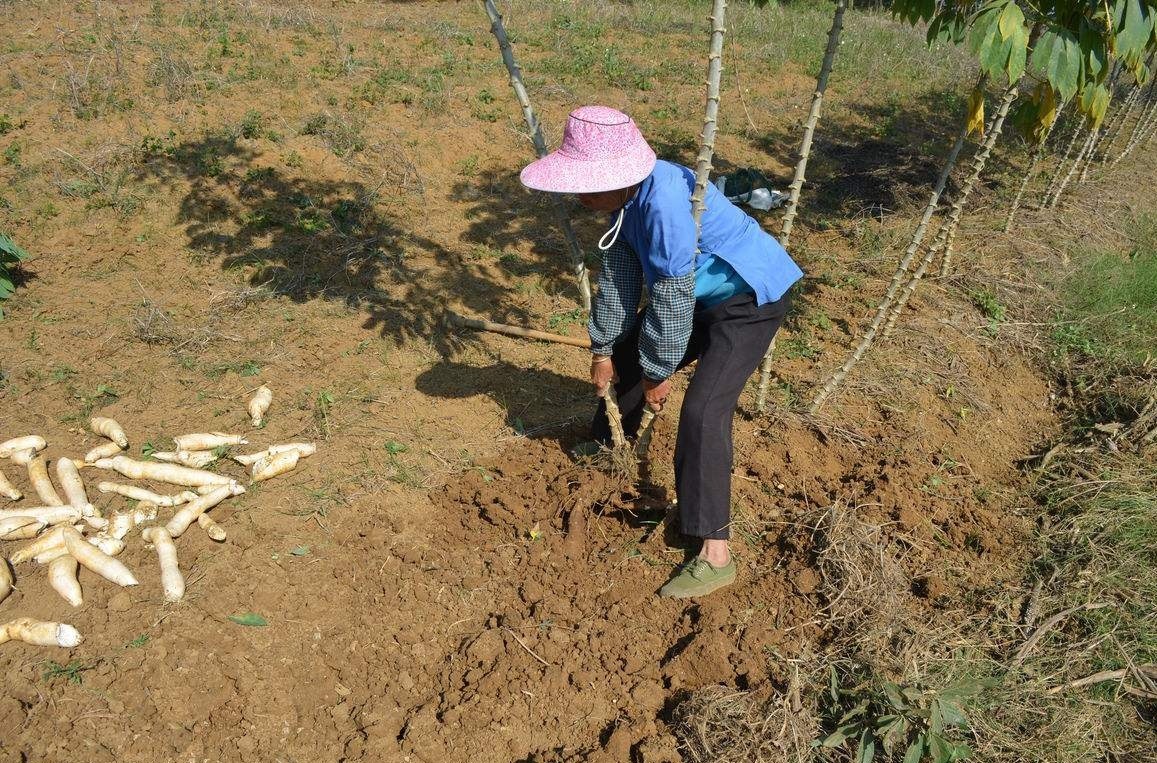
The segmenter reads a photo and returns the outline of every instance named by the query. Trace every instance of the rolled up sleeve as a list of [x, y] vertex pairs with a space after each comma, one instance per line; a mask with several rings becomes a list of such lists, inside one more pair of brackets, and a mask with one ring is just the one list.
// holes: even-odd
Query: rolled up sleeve
[[695, 304], [695, 285], [693, 272], [682, 276], [658, 279], [652, 286], [649, 303], [644, 316], [640, 333], [639, 352], [640, 365], [646, 377], [654, 381], [661, 381], [674, 374], [686, 352], [692, 329]]
[[593, 303], [588, 326], [592, 352], [601, 355], [610, 355], [615, 343], [635, 325], [644, 279], [641, 262], [633, 248], [623, 241], [618, 241], [602, 254], [602, 263], [597, 282], [598, 290]]

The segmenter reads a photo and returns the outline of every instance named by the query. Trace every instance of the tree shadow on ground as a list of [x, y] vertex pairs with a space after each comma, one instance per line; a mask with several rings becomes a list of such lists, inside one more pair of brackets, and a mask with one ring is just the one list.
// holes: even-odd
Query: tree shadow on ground
[[338, 302], [366, 312], [365, 326], [399, 342], [430, 341], [443, 354], [458, 348], [460, 341], [440, 325], [449, 300], [458, 301], [468, 309], [494, 316], [496, 306], [504, 306], [497, 316], [499, 320], [526, 321], [529, 316], [503, 299], [507, 288], [496, 281], [484, 263], [474, 262], [415, 232], [402, 221], [407, 206], [381, 197], [379, 187], [393, 188], [385, 176], [375, 187], [359, 181], [323, 179], [269, 165], [269, 158], [249, 142], [227, 133], [212, 133], [198, 140], [147, 148], [138, 171], [138, 180], [166, 187], [188, 184], [179, 206], [178, 223], [183, 226], [193, 256], [218, 263], [223, 270], [246, 269], [248, 284], [300, 302], [319, 300]]
[[430, 396], [447, 399], [462, 399], [479, 395], [487, 395], [505, 410], [505, 425], [515, 431], [533, 437], [563, 442], [573, 439], [573, 429], [584, 431], [594, 411], [595, 403], [592, 387], [588, 381], [542, 368], [527, 368], [502, 360], [485, 367], [449, 360], [442, 360], [418, 376], [416, 386], [419, 391]]
[[[963, 118], [964, 101], [956, 91], [936, 91], [884, 103], [842, 102], [822, 115], [814, 136], [801, 205], [802, 215], [815, 219], [855, 217], [866, 213], [874, 217], [890, 213], [916, 202], [923, 202], [936, 181]], [[794, 165], [803, 131], [796, 123], [767, 132], [753, 141], [757, 147]], [[949, 202], [956, 187], [950, 183], [945, 198]], [[776, 178], [786, 186], [792, 178]]]

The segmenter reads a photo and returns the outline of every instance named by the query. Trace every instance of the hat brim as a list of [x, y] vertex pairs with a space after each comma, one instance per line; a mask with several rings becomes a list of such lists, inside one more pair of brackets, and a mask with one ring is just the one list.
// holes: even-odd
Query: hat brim
[[611, 191], [629, 187], [641, 182], [651, 174], [656, 162], [656, 154], [647, 146], [628, 155], [598, 161], [578, 160], [556, 151], [532, 163], [523, 169], [520, 175], [521, 182], [529, 188], [545, 192], [584, 194]]

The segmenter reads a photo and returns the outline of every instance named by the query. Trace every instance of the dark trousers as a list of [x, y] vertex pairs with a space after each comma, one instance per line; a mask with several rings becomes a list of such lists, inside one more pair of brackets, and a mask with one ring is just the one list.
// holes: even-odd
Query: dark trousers
[[[732, 420], [741, 392], [761, 360], [787, 312], [790, 300], [787, 295], [775, 302], [756, 307], [753, 294], [741, 294], [708, 308], [696, 308], [691, 336], [679, 369], [698, 359], [698, 364], [686, 393], [680, 414], [674, 461], [681, 530], [685, 535], [711, 539], [729, 538], [732, 460]], [[635, 321], [635, 327], [614, 346], [613, 361], [618, 377], [615, 388], [625, 432], [633, 434], [637, 429], [644, 407], [643, 376], [638, 360], [638, 333], [642, 320]], [[592, 425], [595, 439], [609, 444], [610, 433], [604, 405], [601, 400]]]

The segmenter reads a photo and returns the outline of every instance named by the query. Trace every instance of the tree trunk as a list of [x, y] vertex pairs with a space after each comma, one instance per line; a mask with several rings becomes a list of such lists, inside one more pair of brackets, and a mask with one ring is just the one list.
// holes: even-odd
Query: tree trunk
[[[538, 157], [544, 157], [548, 152], [541, 126], [533, 109], [522, 78], [521, 70], [514, 57], [513, 50], [505, 31], [501, 16], [492, 0], [484, 0], [484, 6], [491, 23], [491, 30], [499, 44], [503, 60], [510, 77], [510, 83], [520, 105]], [[591, 305], [591, 290], [583, 251], [569, 219], [563, 200], [556, 194], [548, 194], [556, 221], [562, 230], [568, 247], [572, 267], [577, 283], [583, 309], [589, 312]]]
[[989, 124], [986, 136], [981, 148], [973, 159], [972, 170], [953, 205], [949, 217], [942, 225], [916, 271], [912, 275], [890, 309], [882, 333], [887, 338], [894, 329], [897, 320], [927, 269], [939, 251], [943, 250], [944, 254], [941, 276], [945, 276], [950, 265], [952, 247], [965, 204], [976, 185], [1002, 129], [1009, 110], [1018, 93], [1019, 79], [1004, 91], [997, 112]]
[[1150, 119], [1157, 110], [1157, 106], [1154, 102], [1154, 89], [1157, 85], [1157, 76], [1150, 85], [1148, 93], [1145, 97], [1133, 130], [1125, 147], [1122, 151], [1113, 161], [1111, 166], [1114, 166], [1131, 153], [1140, 142], [1140, 138], [1148, 127]]
[[1036, 175], [1046, 150], [1047, 142], [1059, 120], [1059, 112], [1047, 129], [1040, 143], [1033, 153], [1030, 165], [1024, 177], [1011, 206], [1003, 228], [1003, 233], [1010, 233], [1025, 192], [1032, 179]]
[[798, 160], [790, 190], [790, 197], [782, 225], [781, 242], [786, 249], [789, 245], [791, 232], [798, 209], [802, 188], [806, 180], [806, 169], [816, 126], [820, 118], [823, 99], [838, 47], [846, 8], [846, 0], [837, 0], [832, 26], [829, 32], [827, 45], [818, 78], [808, 118], [806, 122]]
[[[943, 168], [924, 211], [923, 215], [895, 272], [871, 322], [857, 346], [841, 366], [829, 376], [812, 400], [809, 411], [815, 413], [842, 382], [871, 346], [886, 317], [892, 301], [904, 282], [910, 266], [925, 236], [929, 223], [939, 204], [940, 198], [967, 138], [968, 129], [966, 123], [961, 128], [954, 143], [947, 156]], [[983, 88], [988, 79], [983, 73], [975, 87]]]
[[1124, 127], [1140, 99], [1142, 89], [1140, 85], [1135, 85], [1119, 112], [1112, 129], [1111, 134], [1107, 136], [1103, 142], [1101, 161], [1102, 168], [1107, 164], [1113, 147], [1122, 132]]
[[1074, 110], [1075, 127], [1065, 150], [1052, 175], [1040, 202], [1040, 209], [1047, 208], [1065, 167], [1080, 136], [1084, 125], [1084, 120], [1080, 118], [1079, 114]]
[[[788, 206], [782, 223], [781, 242], [785, 249], [789, 247], [792, 228], [798, 209], [802, 188], [806, 180], [806, 170], [815, 130], [821, 115], [823, 98], [833, 66], [843, 27], [843, 20], [847, 6], [847, 0], [836, 0], [835, 12], [818, 78], [801, 145], [799, 158], [791, 186]], [[766, 408], [766, 399], [774, 353], [775, 343], [774, 337], [761, 361], [756, 406], [757, 413], [763, 413]]]
[[1088, 130], [1087, 137], [1083, 144], [1080, 152], [1070, 167], [1068, 172], [1057, 187], [1048, 205], [1049, 209], [1055, 208], [1060, 199], [1084, 158], [1091, 147], [1096, 135], [1096, 131], [1090, 126]]
[[1085, 156], [1082, 169], [1078, 180], [1078, 184], [1084, 184], [1087, 180], [1089, 170], [1094, 158], [1095, 152], [1100, 142], [1104, 135], [1104, 129], [1094, 129], [1093, 136], [1089, 148]]
[[710, 19], [712, 26], [708, 62], [706, 103], [703, 126], [700, 138], [700, 148], [696, 163], [695, 184], [691, 199], [692, 212], [698, 234], [705, 205], [706, 190], [712, 165], [717, 120], [720, 98], [720, 89], [722, 66], [721, 60], [724, 34], [724, 19], [727, 5], [726, 0], [714, 0]]

